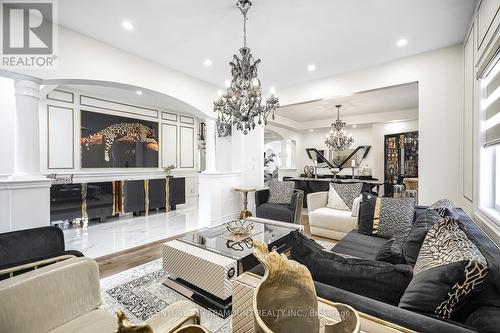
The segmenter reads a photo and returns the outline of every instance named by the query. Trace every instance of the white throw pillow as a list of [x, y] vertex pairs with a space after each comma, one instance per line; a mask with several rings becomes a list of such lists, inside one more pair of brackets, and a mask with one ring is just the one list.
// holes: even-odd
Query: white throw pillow
[[327, 207], [333, 209], [348, 211], [350, 210], [350, 209], [331, 184], [330, 184]]
[[351, 216], [354, 217], [358, 217], [359, 213], [360, 204], [362, 201], [363, 196], [361, 194], [360, 196], [354, 199], [353, 203]]

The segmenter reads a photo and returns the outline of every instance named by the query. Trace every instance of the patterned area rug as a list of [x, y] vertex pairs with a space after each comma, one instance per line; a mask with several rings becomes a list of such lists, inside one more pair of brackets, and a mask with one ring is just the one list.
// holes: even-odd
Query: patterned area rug
[[[162, 284], [166, 277], [162, 269], [162, 258], [151, 262], [108, 277], [101, 280], [101, 293], [103, 302], [102, 308], [112, 313], [120, 309], [124, 311], [132, 322], [139, 323], [146, 320], [166, 307], [180, 300], [184, 300], [188, 299]], [[200, 310], [201, 316], [201, 324], [207, 328], [210, 332], [219, 333], [231, 332], [231, 321], [230, 317], [225, 319], [221, 318], [210, 311], [194, 303], [192, 304]], [[327, 249], [331, 249], [335, 243], [332, 242], [316, 241]]]
[[[167, 306], [181, 300], [188, 299], [162, 284], [166, 277], [162, 269], [162, 261], [159, 259], [114, 275], [101, 280], [101, 293], [103, 301], [102, 308], [113, 313], [120, 309], [124, 311], [132, 322], [139, 323], [149, 318], [163, 309]], [[222, 333], [231, 332], [231, 325], [230, 318], [224, 319], [219, 317], [213, 313], [194, 303], [192, 304], [200, 310], [201, 316], [201, 324], [207, 328], [210, 332]]]

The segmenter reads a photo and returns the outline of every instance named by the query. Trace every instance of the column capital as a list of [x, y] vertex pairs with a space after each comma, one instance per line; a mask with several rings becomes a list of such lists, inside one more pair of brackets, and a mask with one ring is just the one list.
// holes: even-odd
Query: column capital
[[24, 96], [31, 97], [39, 99], [40, 91], [40, 83], [36, 80], [20, 79], [16, 79], [14, 82], [15, 92], [16, 96]]

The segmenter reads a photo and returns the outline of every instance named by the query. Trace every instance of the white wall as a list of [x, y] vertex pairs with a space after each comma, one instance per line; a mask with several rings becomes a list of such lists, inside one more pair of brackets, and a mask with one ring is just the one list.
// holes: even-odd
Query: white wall
[[187, 103], [209, 116], [214, 117], [212, 109], [214, 100], [217, 95], [217, 87], [208, 83], [142, 58], [65, 28], [59, 26], [58, 33], [58, 64], [56, 68], [48, 69], [29, 69], [15, 70], [19, 73], [36, 77], [45, 80], [43, 84], [50, 84], [50, 80], [58, 80], [57, 84], [68, 83], [78, 83], [71, 80], [82, 80], [112, 82], [145, 88], [171, 96]]
[[287, 88], [280, 89], [280, 101], [283, 105], [348, 94], [356, 92], [411, 82], [419, 82], [419, 126], [420, 146], [419, 150], [420, 172], [420, 181], [419, 202], [423, 204], [430, 204], [441, 198], [448, 198], [454, 201], [458, 206], [462, 206], [462, 179], [461, 174], [462, 152], [462, 101], [463, 89], [462, 46], [456, 45], [391, 62], [365, 69], [347, 73]]
[[0, 132], [0, 142], [4, 143], [1, 150], [2, 157], [0, 160], [0, 178], [5, 178], [12, 174], [14, 167], [14, 127], [16, 107], [15, 99], [14, 80], [8, 78], [0, 77], [0, 124], [3, 124], [3, 128]]

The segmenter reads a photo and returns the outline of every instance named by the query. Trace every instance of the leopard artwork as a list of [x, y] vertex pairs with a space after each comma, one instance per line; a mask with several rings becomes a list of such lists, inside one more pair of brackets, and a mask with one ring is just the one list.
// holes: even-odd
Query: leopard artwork
[[114, 142], [116, 141], [124, 143], [132, 143], [137, 142], [146, 143], [148, 149], [158, 151], [158, 142], [151, 136], [154, 136], [154, 132], [152, 128], [139, 123], [121, 123], [117, 124], [111, 125], [89, 136], [81, 138], [81, 143], [88, 150], [90, 149], [90, 145], [95, 145], [104, 143], [104, 158], [106, 162], [109, 162], [109, 152]]

